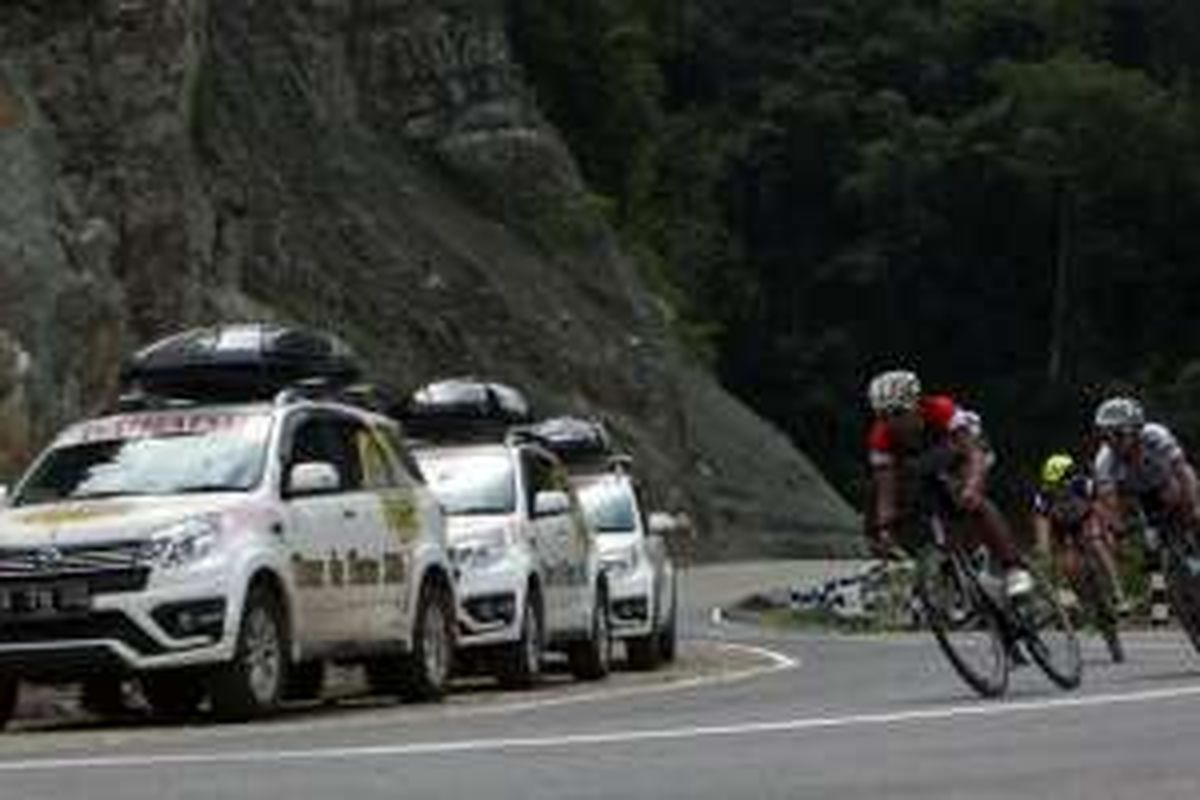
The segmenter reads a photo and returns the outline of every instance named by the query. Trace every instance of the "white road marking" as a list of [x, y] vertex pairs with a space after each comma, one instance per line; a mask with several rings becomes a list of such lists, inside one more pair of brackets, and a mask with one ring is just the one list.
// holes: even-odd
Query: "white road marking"
[[932, 709], [927, 708], [838, 716], [814, 717], [777, 721], [648, 730], [618, 731], [588, 734], [564, 734], [551, 737], [518, 737], [352, 747], [183, 754], [141, 755], [24, 760], [0, 762], [0, 773], [127, 768], [134, 769], [195, 765], [267, 764], [302, 761], [338, 761], [516, 750], [544, 750], [631, 744], [653, 741], [681, 741], [719, 737], [737, 737], [758, 734], [795, 733], [816, 730], [942, 721], [963, 718], [985, 718], [1124, 705], [1200, 697], [1200, 686], [1186, 686], [1137, 692], [1002, 703], [976, 703]]
[[[666, 680], [661, 683], [584, 691], [569, 691], [564, 695], [495, 703], [449, 703], [423, 711], [405, 711], [402, 720], [405, 724], [495, 716], [582, 704], [605, 702], [644, 696], [659, 696], [737, 683], [799, 667], [801, 663], [798, 659], [761, 646], [707, 639], [691, 640], [690, 644], [700, 644], [727, 651], [736, 651], [762, 658], [769, 663], [728, 672]], [[263, 728], [265, 733], [278, 734], [319, 731], [376, 729], [397, 724], [397, 716], [393, 707], [330, 717], [308, 717], [298, 720], [267, 721]], [[104, 738], [109, 745], [130, 744], [146, 735], [157, 737], [172, 734], [173, 728], [116, 730]], [[244, 735], [244, 728], [220, 725], [190, 729], [187, 735], [192, 739], [218, 740]], [[62, 731], [59, 735], [64, 738], [91, 736], [92, 732]]]

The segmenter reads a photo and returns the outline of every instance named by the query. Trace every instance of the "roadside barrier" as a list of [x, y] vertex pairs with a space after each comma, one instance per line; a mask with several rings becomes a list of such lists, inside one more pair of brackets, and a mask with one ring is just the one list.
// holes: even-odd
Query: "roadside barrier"
[[1165, 576], [1160, 567], [1155, 567], [1150, 573], [1149, 580], [1150, 623], [1154, 626], [1166, 626], [1170, 620], [1170, 613], [1167, 598], [1167, 590]]

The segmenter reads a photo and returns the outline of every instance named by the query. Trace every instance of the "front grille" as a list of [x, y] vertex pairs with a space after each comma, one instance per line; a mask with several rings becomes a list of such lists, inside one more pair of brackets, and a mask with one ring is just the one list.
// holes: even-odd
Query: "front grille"
[[66, 579], [86, 580], [92, 594], [139, 591], [145, 588], [151, 570], [140, 561], [145, 545], [141, 542], [118, 542], [100, 545], [14, 549], [0, 549], [0, 582], [28, 584]]

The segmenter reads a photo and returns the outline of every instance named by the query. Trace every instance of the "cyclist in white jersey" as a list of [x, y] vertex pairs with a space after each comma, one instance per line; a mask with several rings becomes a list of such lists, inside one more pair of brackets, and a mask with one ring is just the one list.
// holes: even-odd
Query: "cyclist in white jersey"
[[1137, 499], [1148, 513], [1164, 514], [1189, 527], [1196, 526], [1200, 509], [1197, 476], [1183, 449], [1169, 429], [1159, 423], [1147, 423], [1140, 403], [1128, 397], [1114, 397], [1103, 402], [1095, 413], [1095, 426], [1103, 442], [1095, 457], [1094, 474], [1098, 510], [1111, 529], [1120, 528], [1122, 499]]

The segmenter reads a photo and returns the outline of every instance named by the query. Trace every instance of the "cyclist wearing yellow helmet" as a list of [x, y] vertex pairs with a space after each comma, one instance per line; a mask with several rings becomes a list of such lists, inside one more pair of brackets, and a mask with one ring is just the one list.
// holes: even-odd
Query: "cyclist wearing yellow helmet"
[[1086, 548], [1093, 554], [1104, 573], [1104, 581], [1110, 589], [1118, 612], [1127, 613], [1128, 603], [1123, 592], [1116, 565], [1114, 539], [1108, 527], [1102, 524], [1095, 512], [1096, 493], [1094, 481], [1078, 467], [1073, 457], [1066, 453], [1054, 453], [1043, 462], [1038, 490], [1034, 496], [1033, 519], [1036, 542], [1040, 551], [1051, 556], [1055, 564], [1060, 565], [1072, 586], [1079, 586], [1082, 572], [1082, 557]]

